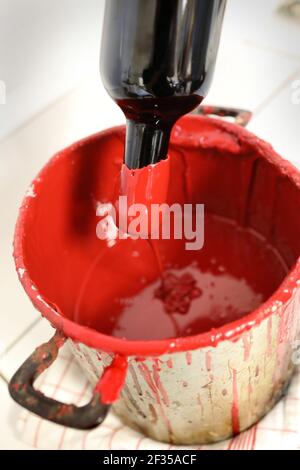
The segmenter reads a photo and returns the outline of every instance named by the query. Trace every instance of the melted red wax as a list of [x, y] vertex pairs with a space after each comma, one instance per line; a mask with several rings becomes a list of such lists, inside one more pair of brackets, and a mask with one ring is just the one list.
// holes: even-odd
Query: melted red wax
[[[300, 244], [295, 217], [300, 200], [291, 181], [282, 178], [277, 167], [260, 157], [254, 142], [241, 146], [237, 137], [223, 130], [211, 121], [190, 117], [183, 120], [175, 127], [168, 160], [153, 167], [155, 173], [150, 194], [157, 195], [157, 202], [205, 203], [205, 246], [198, 252], [187, 252], [181, 240], [157, 240], [153, 246], [146, 240], [99, 240], [96, 236], [96, 228], [99, 218], [96, 214], [97, 203], [116, 201], [120, 193], [120, 177], [124, 147], [124, 131], [109, 132], [67, 151], [47, 167], [34, 189], [39, 197], [33, 198], [25, 223], [25, 233], [31, 234], [23, 239], [24, 256], [28, 272], [39, 293], [53, 303], [64, 316], [105, 333], [128, 338], [150, 339], [199, 333], [240, 317], [257, 307], [274, 292], [300, 252]], [[176, 307], [172, 313], [166, 311], [165, 300], [177, 298], [175, 305], [180, 305], [175, 289], [160, 298], [154, 293], [162, 290], [162, 273], [180, 280], [193, 277], [193, 287], [201, 294], [191, 299], [190, 293], [182, 297], [185, 303], [188, 296], [188, 310], [179, 314]], [[145, 202], [147, 185], [143, 184], [138, 191], [139, 202]]]
[[[258, 307], [269, 295], [285, 273], [285, 267], [276, 251], [255, 233], [241, 228], [236, 224], [218, 217], [207, 215], [205, 219], [205, 244], [203, 249], [197, 252], [186, 252], [182, 241], [176, 241], [176, 260], [171, 267], [166, 268], [161, 278], [159, 269], [155, 280], [141, 287], [136, 295], [121, 298], [115, 297], [115, 311], [110, 313], [110, 324], [105, 324], [106, 332], [115, 336], [130, 339], [159, 339], [178, 336], [187, 336], [207, 331], [239, 318]], [[87, 301], [95, 281], [95, 274], [92, 272], [82, 302]], [[100, 316], [93, 326], [102, 331], [104, 326]], [[153, 253], [152, 264], [156, 263]]]

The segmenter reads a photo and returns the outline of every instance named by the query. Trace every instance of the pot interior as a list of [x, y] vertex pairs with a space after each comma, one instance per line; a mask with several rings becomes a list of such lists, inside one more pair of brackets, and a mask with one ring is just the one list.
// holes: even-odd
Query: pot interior
[[205, 204], [204, 247], [200, 250], [185, 250], [185, 240], [156, 240], [154, 244], [145, 239], [101, 240], [95, 235], [99, 217], [96, 213], [97, 204], [117, 201], [120, 191], [120, 176], [124, 146], [124, 130], [116, 129], [98, 135], [66, 150], [48, 164], [33, 185], [34, 197], [30, 198], [24, 219], [25, 235], [22, 248], [28, 274], [41, 295], [65, 317], [108, 334], [129, 339], [159, 339], [177, 336], [188, 336], [206, 331], [242, 317], [262, 304], [274, 293], [300, 254], [300, 223], [299, 219], [300, 193], [293, 180], [283, 170], [282, 163], [269, 147], [262, 151], [254, 137], [230, 127], [230, 131], [215, 120], [191, 116], [182, 119], [174, 130], [166, 172], [154, 179], [152, 189], [154, 195], [163, 194], [164, 200], [159, 202], [186, 204]]

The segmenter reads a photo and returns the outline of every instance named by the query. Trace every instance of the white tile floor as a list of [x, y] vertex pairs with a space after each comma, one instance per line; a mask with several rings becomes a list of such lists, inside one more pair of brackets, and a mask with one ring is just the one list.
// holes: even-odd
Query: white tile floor
[[[32, 178], [52, 154], [75, 140], [106, 127], [123, 122], [122, 114], [107, 96], [96, 77], [92, 77], [75, 90], [62, 98], [32, 120], [0, 142], [0, 156], [6, 163], [1, 163], [0, 184], [0, 211], [2, 218], [0, 234], [0, 278], [1, 318], [0, 341], [0, 448], [26, 448], [14, 430], [15, 417], [19, 410], [7, 394], [5, 382], [35, 346], [50, 337], [52, 330], [45, 320], [40, 320], [18, 282], [11, 255], [13, 232], [18, 209], [23, 195]], [[275, 12], [279, 2], [275, 0], [260, 1], [229, 0], [222, 41], [215, 78], [207, 103], [228, 105], [248, 108], [255, 113], [249, 129], [268, 141], [286, 158], [300, 165], [300, 105], [292, 104], [292, 82], [300, 77], [300, 23], [280, 16]]]

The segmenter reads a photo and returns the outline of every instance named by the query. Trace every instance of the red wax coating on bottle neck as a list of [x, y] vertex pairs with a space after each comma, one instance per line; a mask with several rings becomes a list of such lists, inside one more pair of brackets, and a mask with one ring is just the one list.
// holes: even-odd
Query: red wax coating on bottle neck
[[170, 166], [169, 157], [165, 160], [163, 160], [157, 164], [152, 164], [143, 168], [134, 170], [130, 169], [124, 164], [122, 165], [121, 174], [120, 194], [126, 196], [128, 200], [128, 205], [139, 203], [145, 204], [150, 203], [155, 203], [160, 204], [166, 201], [169, 188], [169, 180]]
[[162, 161], [158, 164], [152, 165], [139, 169], [131, 170], [124, 164], [122, 166], [120, 178], [120, 195], [123, 199], [121, 208], [119, 202], [116, 225], [122, 227], [126, 226], [128, 230], [130, 222], [135, 218], [130, 215], [132, 209], [134, 213], [138, 209], [140, 216], [147, 219], [147, 226], [145, 232], [140, 234], [146, 238], [150, 237], [151, 230], [151, 208], [154, 204], [159, 205], [165, 203], [169, 189], [169, 182], [170, 163], [168, 158]]

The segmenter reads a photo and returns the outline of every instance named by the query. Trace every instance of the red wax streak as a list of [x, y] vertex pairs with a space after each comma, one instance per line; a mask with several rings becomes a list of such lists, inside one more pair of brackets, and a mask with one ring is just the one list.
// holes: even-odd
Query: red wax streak
[[249, 334], [248, 332], [243, 335], [244, 357], [245, 362], [249, 358], [251, 350], [251, 331]]
[[188, 351], [186, 354], [186, 361], [187, 365], [191, 365], [192, 363], [192, 353]]
[[173, 362], [171, 358], [167, 360], [166, 363], [168, 368], [172, 369], [173, 367]]
[[162, 387], [158, 375], [156, 370], [155, 372], [155, 365], [153, 369], [153, 375], [150, 371], [146, 364], [142, 363], [139, 366], [140, 372], [149, 388], [154, 398], [159, 406], [160, 413], [162, 418], [165, 423], [167, 429], [168, 429], [169, 436], [171, 439], [173, 432], [172, 434], [172, 429], [171, 424], [165, 412], [164, 405], [167, 405], [169, 402], [168, 396]]
[[153, 368], [153, 377], [155, 385], [160, 393], [162, 400], [163, 403], [167, 406], [170, 404], [169, 399], [169, 398], [166, 391], [161, 382], [159, 373], [160, 371], [154, 363]]
[[236, 369], [232, 369], [232, 394], [233, 398], [232, 405], [232, 431], [233, 435], [235, 435], [239, 433], [239, 407], [238, 398], [237, 377], [237, 373]]
[[197, 394], [197, 401], [201, 409], [201, 416], [203, 417], [204, 412], [204, 408], [203, 404], [201, 400], [200, 394]]
[[248, 397], [250, 403], [251, 401], [251, 395], [253, 391], [253, 388], [251, 382], [252, 376], [250, 366], [248, 369], [248, 377], [249, 375], [248, 384]]
[[135, 371], [135, 370], [132, 365], [129, 365], [129, 371], [132, 377], [133, 382], [135, 386], [136, 390], [141, 397], [143, 395], [141, 387], [139, 383], [137, 375]]
[[205, 357], [205, 362], [207, 371], [210, 372], [212, 371], [212, 361], [211, 354], [208, 350], [208, 352], [206, 352]]
[[161, 365], [162, 361], [158, 358], [152, 358], [154, 364], [157, 371], [161, 371]]

